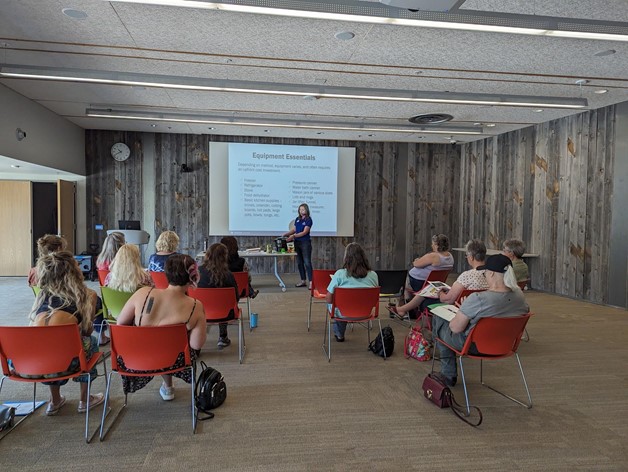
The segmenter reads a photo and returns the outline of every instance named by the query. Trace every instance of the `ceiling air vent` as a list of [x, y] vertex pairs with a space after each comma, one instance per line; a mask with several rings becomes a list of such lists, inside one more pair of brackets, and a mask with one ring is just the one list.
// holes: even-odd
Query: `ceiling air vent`
[[423, 114], [408, 118], [411, 123], [422, 125], [437, 124], [447, 122], [452, 120], [454, 116], [447, 114]]

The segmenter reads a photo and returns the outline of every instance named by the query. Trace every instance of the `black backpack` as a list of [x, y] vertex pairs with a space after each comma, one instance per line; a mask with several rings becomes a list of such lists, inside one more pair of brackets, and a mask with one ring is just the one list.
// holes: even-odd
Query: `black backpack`
[[382, 357], [390, 357], [394, 350], [394, 335], [391, 327], [387, 326], [382, 329], [383, 340], [380, 334], [369, 344], [368, 349], [373, 352], [373, 353]]
[[207, 366], [202, 360], [200, 363], [202, 368], [201, 372], [196, 383], [195, 396], [195, 402], [196, 408], [208, 416], [197, 419], [201, 420], [212, 419], [215, 416], [209, 410], [219, 407], [225, 400], [227, 395], [227, 389], [222, 374], [216, 370]]

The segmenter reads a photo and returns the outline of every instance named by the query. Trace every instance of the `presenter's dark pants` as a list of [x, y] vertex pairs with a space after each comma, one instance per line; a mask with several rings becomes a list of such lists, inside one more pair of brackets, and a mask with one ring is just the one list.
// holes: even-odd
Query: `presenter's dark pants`
[[301, 280], [306, 280], [306, 272], [307, 274], [307, 280], [312, 281], [312, 266], [311, 259], [312, 249], [311, 240], [299, 241], [295, 241], [295, 248], [297, 256], [297, 261], [298, 269], [300, 274]]

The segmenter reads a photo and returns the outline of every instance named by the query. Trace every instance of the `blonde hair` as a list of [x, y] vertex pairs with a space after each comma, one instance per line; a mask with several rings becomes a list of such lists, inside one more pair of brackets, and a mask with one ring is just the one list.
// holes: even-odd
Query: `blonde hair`
[[29, 317], [30, 321], [35, 321], [37, 311], [49, 297], [57, 297], [61, 302], [61, 306], [48, 311], [47, 317], [51, 317], [54, 311], [61, 310], [66, 311], [72, 305], [76, 306], [76, 310], [73, 314], [78, 314], [82, 317], [79, 325], [82, 332], [90, 332], [92, 325], [92, 320], [95, 310], [94, 301], [84, 282], [82, 273], [73, 255], [67, 251], [58, 251], [39, 258], [36, 267], [40, 291], [34, 303]]
[[138, 288], [146, 283], [147, 275], [141, 265], [139, 248], [133, 244], [125, 244], [118, 251], [110, 267], [110, 277], [108, 285], [112, 289], [125, 292], [135, 292]]
[[62, 237], [55, 235], [50, 234], [46, 234], [37, 240], [37, 244], [38, 256], [41, 257], [50, 253], [58, 251], [65, 250], [67, 246], [67, 241]]
[[117, 232], [111, 232], [105, 239], [102, 250], [98, 257], [96, 263], [98, 267], [106, 263], [110, 263], [114, 258], [121, 246], [125, 244], [125, 237], [123, 233]]
[[179, 238], [177, 234], [173, 231], [165, 231], [160, 234], [157, 240], [155, 245], [158, 252], [164, 252], [171, 253], [176, 251], [178, 247], [179, 243]]

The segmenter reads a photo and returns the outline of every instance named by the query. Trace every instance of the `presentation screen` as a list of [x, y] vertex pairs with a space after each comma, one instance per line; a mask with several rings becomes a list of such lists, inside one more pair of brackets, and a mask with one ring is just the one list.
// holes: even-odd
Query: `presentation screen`
[[280, 235], [288, 231], [290, 225], [296, 218], [299, 204], [308, 203], [313, 222], [311, 233], [316, 236], [353, 236], [354, 220], [355, 148], [235, 143], [212, 143], [209, 150], [210, 235]]

